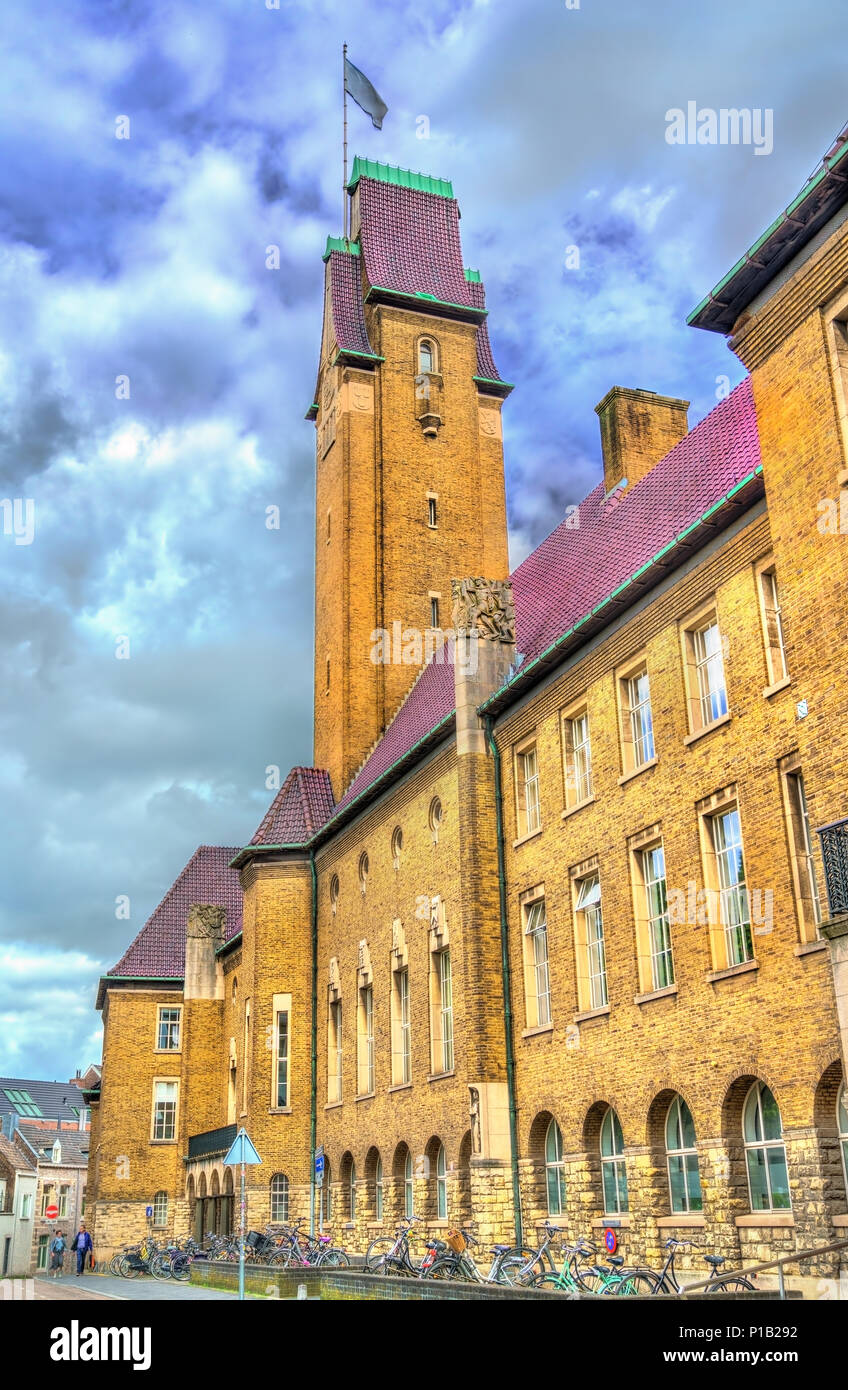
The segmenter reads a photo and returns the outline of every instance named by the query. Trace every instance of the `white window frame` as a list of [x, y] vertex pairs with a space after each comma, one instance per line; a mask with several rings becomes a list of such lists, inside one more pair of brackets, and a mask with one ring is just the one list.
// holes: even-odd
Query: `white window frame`
[[328, 1007], [328, 1104], [337, 1104], [343, 1101], [343, 1007], [341, 998], [331, 998]]
[[[714, 894], [723, 951], [723, 958], [726, 969], [754, 960], [753, 932], [746, 874], [744, 845], [738, 804], [730, 804], [707, 815], [708, 829], [714, 864]], [[734, 862], [737, 850], [741, 860], [742, 872], [740, 877], [735, 877]], [[736, 839], [728, 838], [727, 827], [739, 833]], [[735, 827], [731, 824], [735, 817]]]
[[399, 1086], [411, 1084], [412, 1077], [411, 1066], [411, 1031], [409, 966], [403, 966], [394, 970], [392, 983], [393, 1085]]
[[404, 1164], [403, 1182], [404, 1192], [404, 1213], [407, 1218], [414, 1216], [414, 1170], [411, 1150], [407, 1149]]
[[[566, 1193], [565, 1166], [563, 1155], [563, 1144], [561, 1130], [556, 1120], [552, 1117], [546, 1129], [543, 1148], [545, 1172], [546, 1208], [549, 1216], [560, 1216], [564, 1214]], [[556, 1202], [552, 1204], [551, 1177], [552, 1173], [556, 1189]], [[549, 1141], [553, 1139], [553, 1159], [549, 1153]]]
[[[176, 1053], [181, 1051], [182, 1031], [182, 1006], [170, 1004], [158, 1006], [157, 1013], [156, 1040], [155, 1053]], [[173, 1035], [173, 1029], [176, 1028], [176, 1042], [172, 1045], [169, 1040], [163, 1045], [161, 1041], [163, 1028], [167, 1029], [166, 1037], [170, 1039]], [[176, 1014], [176, 1019], [171, 1019], [166, 1022], [162, 1018], [165, 1013]]]
[[[661, 840], [638, 851], [640, 863], [645, 904], [646, 941], [648, 945], [651, 977], [650, 986], [652, 992], [667, 988], [675, 983], [675, 973], [667, 899], [667, 885], [664, 846]], [[654, 875], [653, 856], [658, 854], [662, 857], [662, 875]], [[659, 888], [658, 895], [651, 896], [654, 888]]]
[[438, 1220], [447, 1220], [448, 1214], [447, 1187], [447, 1165], [445, 1148], [443, 1143], [439, 1143], [436, 1155], [435, 1171], [436, 1175], [436, 1211]]
[[381, 1156], [378, 1154], [375, 1166], [375, 1176], [374, 1180], [375, 1192], [375, 1219], [379, 1222], [383, 1221], [384, 1199], [383, 1166]]
[[[787, 1175], [787, 1190], [789, 1191], [788, 1167], [782, 1117], [776, 1097], [773, 1097], [777, 1106], [780, 1119], [781, 1132], [779, 1139], [748, 1139], [745, 1130], [745, 1122], [750, 1100], [756, 1094], [756, 1106], [761, 1130], [764, 1136], [765, 1130], [762, 1113], [762, 1090], [769, 1089], [761, 1080], [756, 1079], [746, 1093], [742, 1108], [742, 1137], [745, 1154], [746, 1176], [748, 1184], [749, 1208], [752, 1214], [779, 1212], [784, 1214], [792, 1211], [790, 1191], [788, 1206], [775, 1206], [773, 1193], [771, 1168], [766, 1151], [770, 1149], [782, 1149], [783, 1162]], [[768, 1197], [768, 1207], [753, 1208], [749, 1154], [762, 1150], [766, 1158], [762, 1165]]]
[[[272, 1224], [286, 1224], [289, 1219], [290, 1195], [290, 1182], [288, 1176], [281, 1172], [277, 1172], [272, 1175], [269, 1185], [270, 1220]], [[283, 1209], [282, 1214], [279, 1213], [281, 1204]]]
[[846, 1195], [848, 1195], [848, 1089], [843, 1081], [837, 1094], [836, 1113], [836, 1125], [841, 1155], [842, 1166]]
[[[691, 1112], [679, 1092], [674, 1097], [666, 1112], [664, 1127], [664, 1139], [669, 1195], [669, 1209], [672, 1215], [698, 1213], [703, 1211], [703, 1191], [701, 1187], [697, 1146], [686, 1147], [683, 1142], [683, 1119], [680, 1108], [686, 1106], [691, 1118]], [[682, 1208], [675, 1207], [674, 1186], [672, 1180], [672, 1160], [679, 1160], [685, 1204]], [[690, 1175], [686, 1160], [695, 1155], [700, 1193], [700, 1206], [692, 1207], [693, 1198], [690, 1188]], [[669, 1127], [670, 1123], [675, 1123], [677, 1133], [680, 1139], [680, 1145], [672, 1147], [669, 1143]], [[676, 1118], [672, 1122], [673, 1112]]]
[[521, 899], [523, 949], [525, 969], [525, 999], [527, 1028], [547, 1028], [552, 1026], [552, 1006], [550, 972], [550, 956], [547, 923], [546, 902], [544, 891], [536, 888]]
[[[642, 652], [616, 672], [622, 771], [625, 778], [652, 764], [656, 758], [656, 750], [653, 717], [651, 683], [646, 652]], [[640, 689], [642, 680], [646, 684]]]
[[[608, 1107], [604, 1114], [599, 1135], [599, 1148], [601, 1167], [601, 1186], [604, 1216], [619, 1216], [629, 1212], [629, 1188], [623, 1142], [620, 1151], [616, 1145], [615, 1120], [620, 1125], [616, 1112], [612, 1107]], [[615, 1208], [609, 1208], [606, 1204], [606, 1184], [603, 1177], [608, 1168], [612, 1168], [615, 1193]], [[604, 1130], [609, 1120], [611, 1144], [611, 1152], [608, 1156], [603, 1154], [603, 1144]], [[619, 1177], [623, 1172], [625, 1200], [622, 1206]]]
[[794, 754], [781, 761], [780, 768], [786, 816], [795, 903], [801, 942], [819, 940], [821, 926], [824, 916], [816, 871], [812, 833], [803, 774], [798, 755]]
[[357, 1095], [372, 1095], [375, 1090], [375, 1053], [373, 983], [369, 982], [358, 989], [357, 1043]]
[[518, 838], [522, 839], [538, 832], [542, 827], [538, 750], [536, 736], [534, 734], [515, 747], [514, 754], [514, 764], [516, 811]]
[[592, 772], [591, 731], [588, 708], [585, 702], [582, 707], [565, 713], [562, 717], [565, 801], [566, 809], [573, 809], [592, 800], [594, 795]]
[[578, 995], [581, 1012], [592, 1012], [609, 1007], [609, 996], [603, 916], [603, 902], [599, 871], [597, 866], [573, 879], [575, 936], [578, 965]]
[[[291, 1111], [291, 1086], [292, 1000], [291, 994], [275, 994], [272, 998], [272, 1028], [270, 1041], [272, 1054], [270, 1110], [286, 1113]], [[285, 1057], [280, 1052], [280, 1022], [281, 1018], [286, 1018], [286, 1044]], [[284, 1063], [285, 1087], [285, 1099], [280, 1102], [280, 1065]]]
[[[180, 1085], [179, 1078], [173, 1077], [155, 1077], [153, 1081], [153, 1098], [151, 1118], [150, 1137], [151, 1143], [160, 1144], [177, 1143], [179, 1124], [179, 1097]], [[159, 1107], [158, 1089], [160, 1087], [173, 1087], [173, 1098], [160, 1103], [170, 1111], [171, 1128], [172, 1132], [168, 1134], [157, 1135]], [[163, 1124], [162, 1128], [170, 1128]]]
[[154, 1194], [153, 1204], [152, 1227], [159, 1229], [167, 1227], [169, 1215], [169, 1195], [166, 1190], [160, 1189]]
[[789, 674], [780, 596], [780, 587], [778, 583], [774, 558], [770, 557], [756, 565], [756, 581], [763, 637], [768, 685], [765, 692], [788, 681]]

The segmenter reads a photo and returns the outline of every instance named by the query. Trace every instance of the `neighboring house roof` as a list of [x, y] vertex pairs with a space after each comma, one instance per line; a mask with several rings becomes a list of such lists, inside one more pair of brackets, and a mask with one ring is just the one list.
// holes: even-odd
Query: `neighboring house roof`
[[12, 1142], [4, 1135], [0, 1134], [0, 1157], [16, 1171], [35, 1172], [35, 1163], [26, 1156], [17, 1145]]
[[295, 767], [289, 774], [276, 796], [250, 843], [254, 845], [268, 845], [299, 844], [308, 840], [330, 817], [334, 806], [333, 795], [329, 775], [326, 771], [313, 768]]
[[54, 1121], [60, 1119], [71, 1122], [78, 1118], [76, 1111], [84, 1107], [86, 1103], [74, 1082], [46, 1081], [7, 1077], [0, 1077], [0, 1115], [13, 1113], [22, 1118], [46, 1118]]
[[186, 922], [189, 907], [194, 904], [210, 904], [226, 908], [225, 942], [241, 931], [242, 913], [242, 896], [238, 873], [228, 866], [238, 849], [230, 847], [200, 846], [118, 963], [109, 971], [107, 975], [129, 978], [181, 979], [184, 971]]
[[86, 1166], [88, 1162], [90, 1139], [90, 1132], [74, 1130], [51, 1131], [42, 1129], [30, 1124], [22, 1123], [19, 1131], [37, 1153], [40, 1165], [51, 1163], [54, 1143], [58, 1141], [61, 1148], [61, 1157], [55, 1166], [62, 1167]]

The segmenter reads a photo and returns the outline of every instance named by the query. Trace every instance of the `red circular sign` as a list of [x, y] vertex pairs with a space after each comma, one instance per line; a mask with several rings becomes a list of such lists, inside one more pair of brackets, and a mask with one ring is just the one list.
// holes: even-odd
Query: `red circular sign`
[[616, 1232], [610, 1228], [606, 1228], [604, 1234], [604, 1240], [607, 1251], [611, 1254], [615, 1253], [617, 1246], [617, 1239]]
[[58, 1217], [59, 1211], [57, 1204], [51, 1204], [46, 1207], [45, 1216], [50, 1220], [54, 1220]]

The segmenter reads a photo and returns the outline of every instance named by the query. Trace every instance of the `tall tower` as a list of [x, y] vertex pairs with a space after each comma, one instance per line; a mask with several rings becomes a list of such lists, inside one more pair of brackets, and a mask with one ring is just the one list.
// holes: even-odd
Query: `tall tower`
[[477, 574], [492, 579], [507, 578], [508, 560], [500, 409], [511, 388], [498, 374], [489, 343], [484, 289], [478, 272], [464, 268], [459, 233], [459, 211], [450, 182], [357, 158], [349, 184], [351, 240], [327, 238], [323, 330], [316, 396], [307, 416], [317, 424], [314, 764], [329, 771], [337, 800], [407, 694], [437, 637], [451, 622], [451, 578]]

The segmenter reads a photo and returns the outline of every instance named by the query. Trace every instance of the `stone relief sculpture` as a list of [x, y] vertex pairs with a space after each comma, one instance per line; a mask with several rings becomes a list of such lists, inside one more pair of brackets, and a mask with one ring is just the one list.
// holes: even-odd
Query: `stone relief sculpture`
[[453, 627], [458, 632], [476, 630], [480, 636], [509, 644], [515, 644], [515, 611], [510, 581], [503, 580], [489, 580], [481, 578], [465, 578], [451, 581], [453, 608]]

